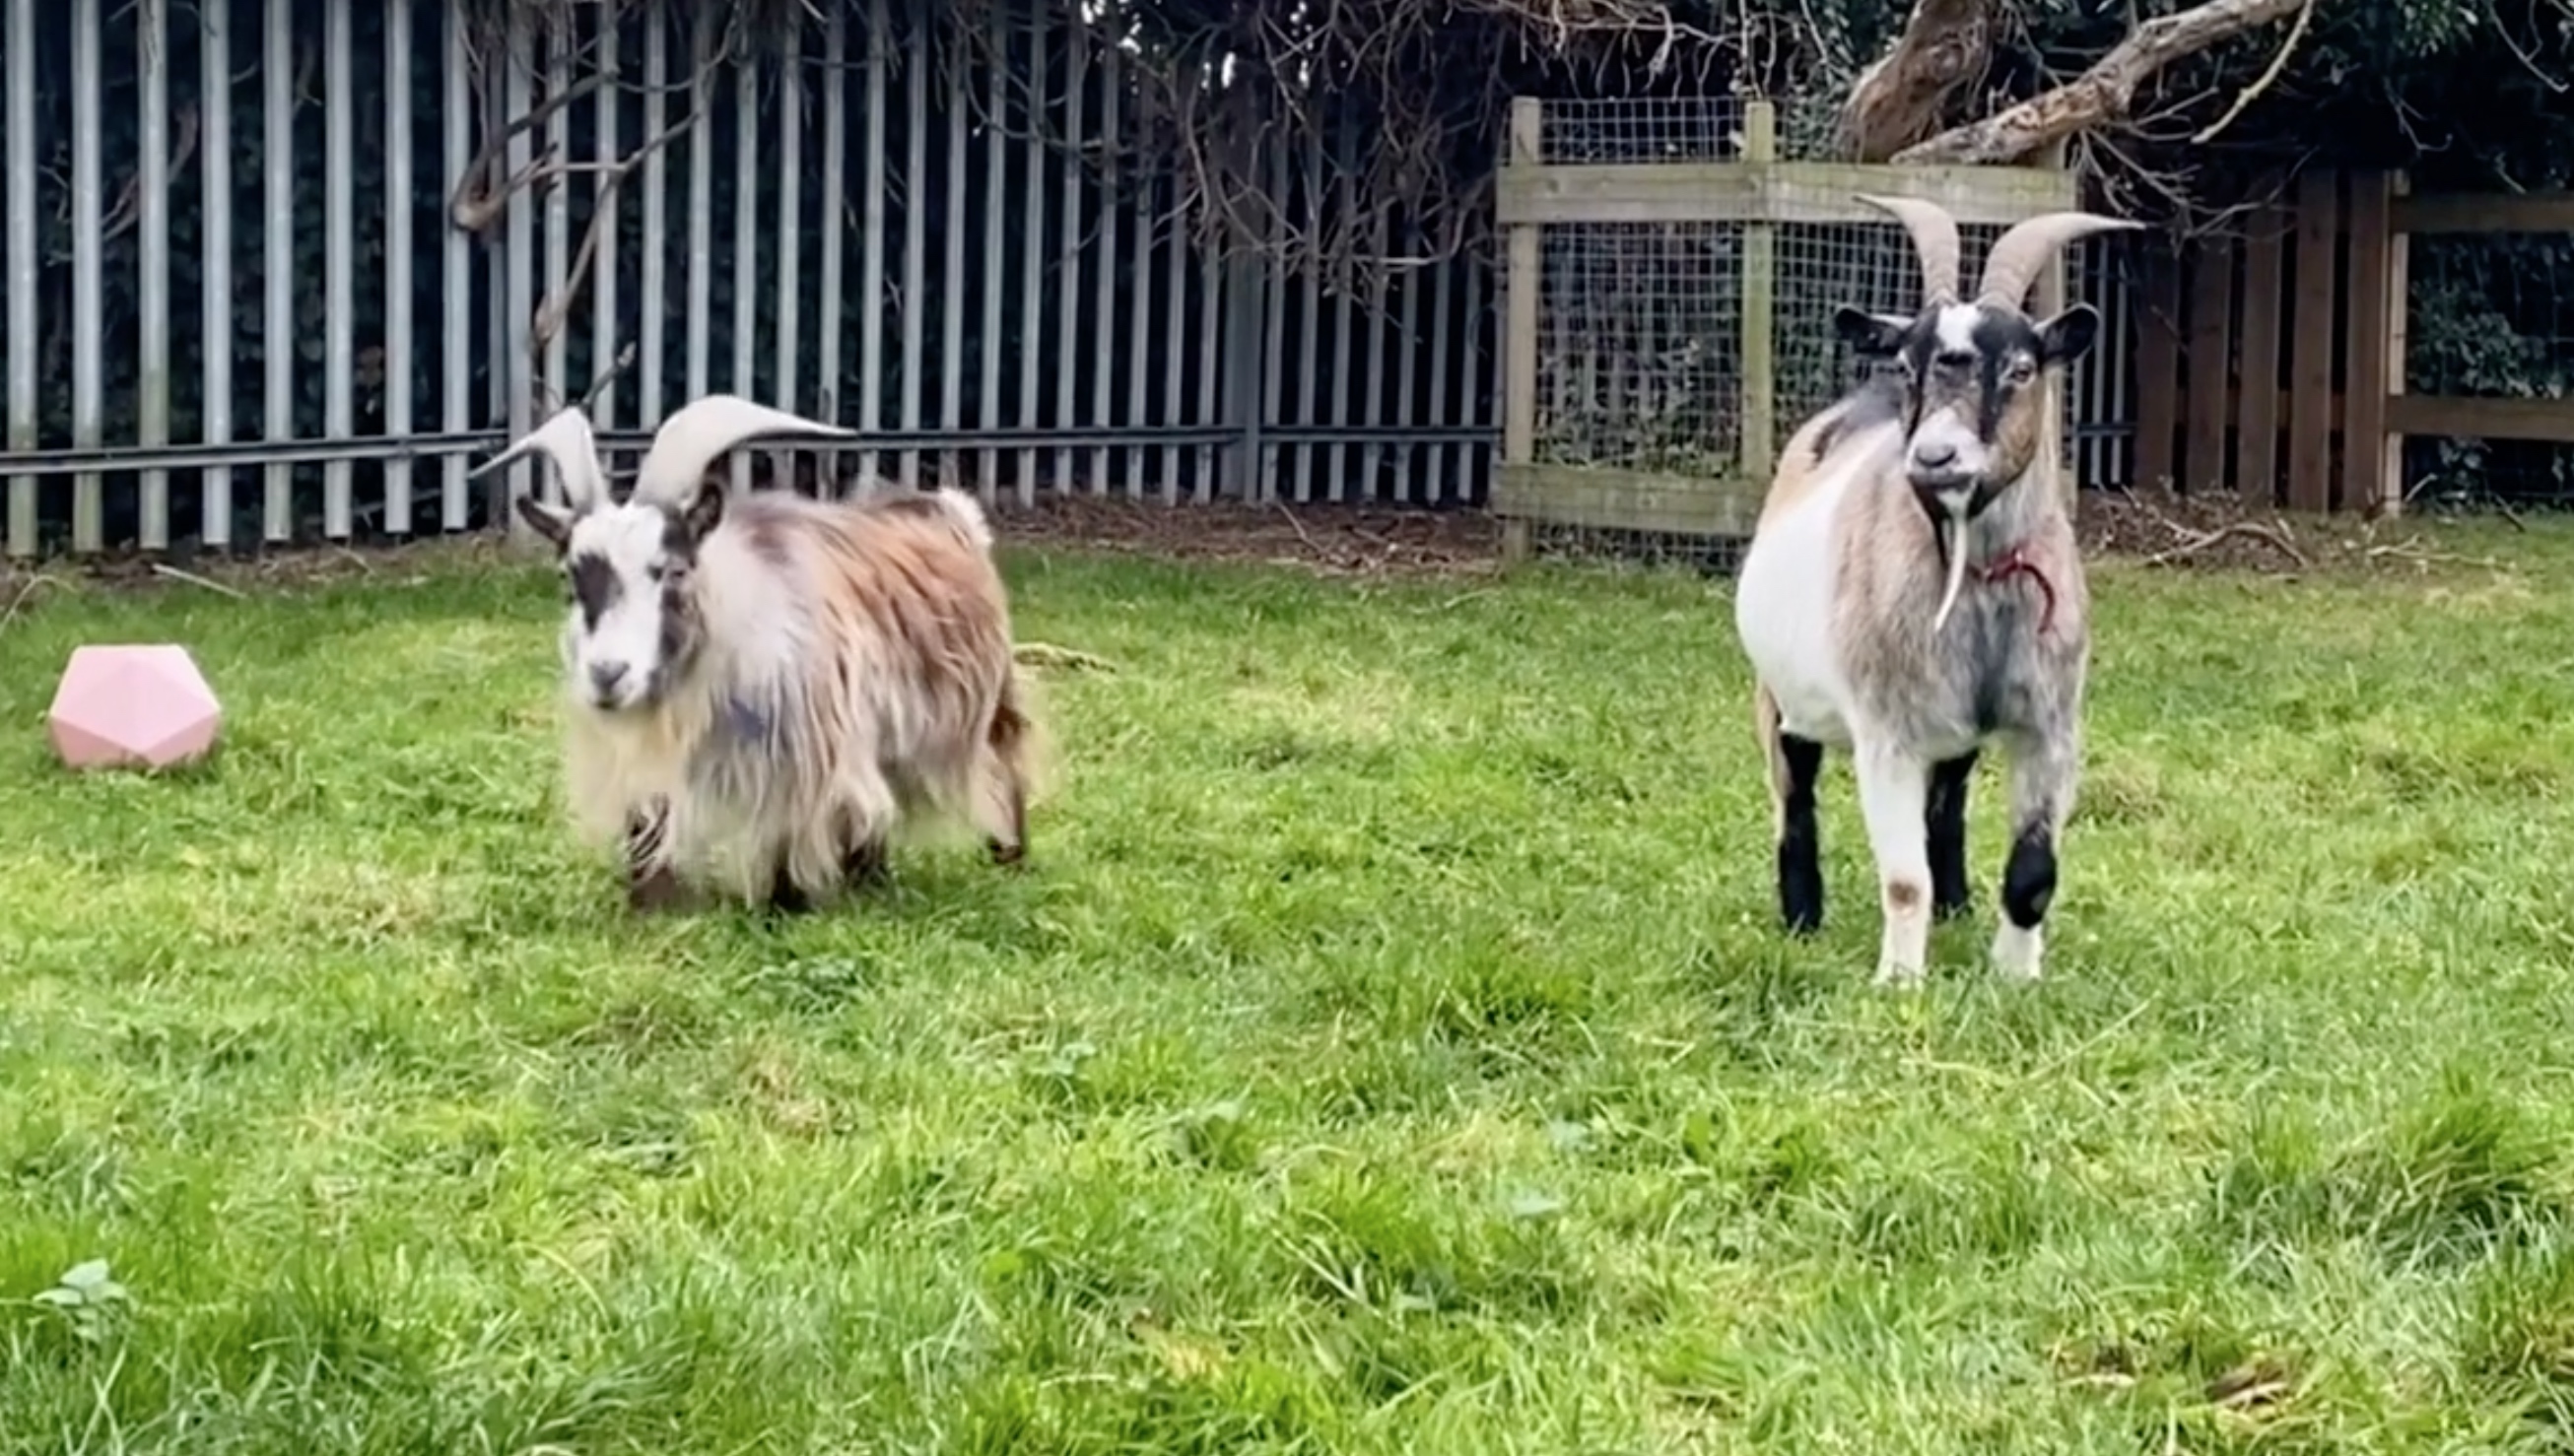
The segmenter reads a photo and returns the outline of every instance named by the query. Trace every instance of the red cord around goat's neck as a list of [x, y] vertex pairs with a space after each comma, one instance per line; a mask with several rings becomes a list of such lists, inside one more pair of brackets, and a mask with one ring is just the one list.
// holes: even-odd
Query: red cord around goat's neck
[[1977, 580], [1984, 584], [1991, 584], [2015, 575], [2026, 575], [2035, 582], [2042, 595], [2042, 605], [2038, 632], [2042, 637], [2050, 630], [2056, 603], [2056, 592], [2049, 578], [2028, 552], [2026, 543], [2011, 548], [1976, 568]]

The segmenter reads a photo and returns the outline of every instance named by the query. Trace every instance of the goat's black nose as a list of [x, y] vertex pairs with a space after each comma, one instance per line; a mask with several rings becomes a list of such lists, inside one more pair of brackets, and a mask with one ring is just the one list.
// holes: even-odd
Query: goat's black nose
[[597, 690], [603, 694], [613, 692], [627, 676], [629, 670], [626, 663], [614, 661], [592, 663], [590, 673]]
[[1913, 454], [1916, 465], [1928, 468], [1938, 468], [1946, 466], [1955, 460], [1957, 452], [1954, 444], [1943, 442], [1926, 442], [1915, 447]]

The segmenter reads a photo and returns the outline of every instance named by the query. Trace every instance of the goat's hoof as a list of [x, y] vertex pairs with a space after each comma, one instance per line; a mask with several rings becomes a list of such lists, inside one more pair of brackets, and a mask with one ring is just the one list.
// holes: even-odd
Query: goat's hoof
[[1918, 963], [1909, 965], [1887, 958], [1882, 958], [1874, 980], [1876, 986], [1883, 989], [1906, 991], [1918, 989], [1924, 981], [1924, 967]]
[[2043, 943], [2042, 927], [2021, 928], [2005, 919], [1996, 930], [1991, 949], [1991, 962], [1996, 973], [2005, 979], [2025, 983], [2040, 980]]
[[681, 909], [685, 905], [686, 893], [676, 877], [666, 870], [656, 870], [632, 879], [628, 885], [627, 897], [630, 908], [636, 912], [647, 914]]
[[1973, 904], [1971, 894], [1959, 894], [1952, 898], [1933, 898], [1932, 914], [1935, 921], [1951, 922], [1967, 917], [1972, 912]]
[[889, 862], [885, 847], [881, 842], [870, 842], [852, 847], [843, 857], [841, 869], [844, 882], [853, 888], [868, 889], [880, 887], [890, 880]]

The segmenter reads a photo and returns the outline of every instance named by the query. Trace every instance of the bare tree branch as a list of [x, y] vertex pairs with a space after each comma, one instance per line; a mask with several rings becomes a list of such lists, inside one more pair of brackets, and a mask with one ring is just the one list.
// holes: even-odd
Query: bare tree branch
[[2305, 36], [2315, 10], [2315, 0], [2303, 0], [2289, 33], [2269, 65], [2255, 81], [2240, 92], [2222, 115], [2190, 138], [2190, 146], [2204, 146], [2231, 125], [2251, 103], [2270, 88], [2284, 71], [2298, 44]]
[[[596, 207], [562, 286], [542, 300], [531, 329], [530, 350], [532, 357], [540, 357], [561, 330], [594, 265], [603, 229], [614, 215], [606, 207]], [[601, 166], [600, 197], [608, 197], [651, 154], [694, 124], [698, 116], [692, 111], [659, 130], [635, 151], [614, 163]]]
[[2017, 161], [2050, 143], [2127, 119], [2137, 89], [2166, 66], [2233, 37], [2296, 12], [2305, 0], [2210, 0], [2187, 11], [2145, 21], [2075, 80], [1978, 121], [1953, 128], [1895, 153], [1891, 160], [1899, 163], [2003, 164]]
[[[164, 177], [175, 177], [193, 156], [199, 139], [200, 125], [199, 113], [193, 105], [184, 105], [176, 109]], [[139, 166], [123, 187], [116, 203], [102, 221], [102, 241], [113, 240], [138, 224], [141, 214], [141, 171]]]
[[1917, 0], [1897, 42], [1887, 54], [1866, 68], [1852, 87], [1839, 117], [1842, 148], [1857, 162], [1879, 163], [1932, 134], [1957, 95], [1978, 83], [1986, 70], [1995, 20], [1995, 0]]

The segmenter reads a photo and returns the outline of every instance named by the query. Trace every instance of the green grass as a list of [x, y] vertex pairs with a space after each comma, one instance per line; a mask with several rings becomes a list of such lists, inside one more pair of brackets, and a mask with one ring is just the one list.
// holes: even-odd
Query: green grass
[[[1922, 996], [1872, 991], [1878, 919], [1846, 763], [1827, 769], [1828, 932], [1795, 946], [1774, 930], [1768, 810], [1724, 582], [1553, 568], [1504, 584], [1341, 585], [1289, 572], [1016, 554], [1010, 564], [1023, 634], [1101, 654], [1119, 670], [1049, 675], [1066, 772], [1015, 878], [961, 848], [908, 859], [880, 903], [791, 923], [734, 913], [637, 924], [563, 828], [550, 717], [558, 591], [546, 570], [424, 567], [234, 601], [196, 590], [47, 592], [0, 640], [0, 1452], [2529, 1452], [2574, 1450], [2574, 527], [2456, 533], [2517, 567], [2283, 582], [2102, 567], [2090, 762], [2042, 985], [1996, 985], [1981, 963], [2003, 843], [1997, 768], [1976, 782], [1977, 919], [1939, 931]], [[185, 640], [232, 710], [220, 759], [169, 779], [60, 774], [40, 728], [55, 673], [78, 641]], [[129, 1297], [93, 1307], [42, 1296], [96, 1258]]]

